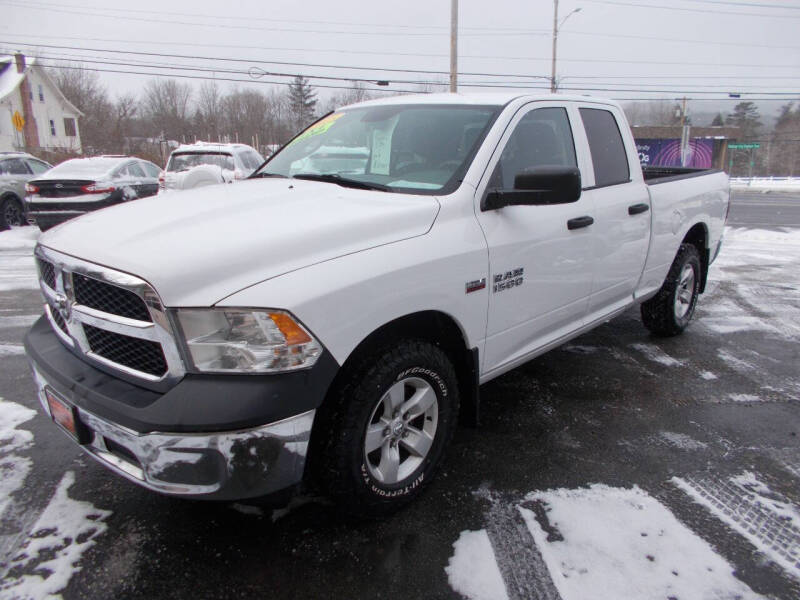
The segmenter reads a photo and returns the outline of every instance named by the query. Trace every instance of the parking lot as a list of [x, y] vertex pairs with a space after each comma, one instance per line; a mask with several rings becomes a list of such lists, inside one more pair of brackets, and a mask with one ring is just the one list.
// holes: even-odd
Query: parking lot
[[402, 512], [377, 523], [342, 520], [322, 498], [303, 495], [278, 512], [250, 505], [191, 502], [156, 495], [112, 474], [83, 453], [40, 412], [22, 345], [23, 334], [42, 311], [31, 254], [37, 231], [29, 227], [0, 234], [0, 598], [39, 598], [58, 593], [64, 598], [346, 598], [562, 598], [799, 598], [800, 590], [800, 194], [735, 193], [723, 250], [713, 267], [694, 322], [683, 336], [667, 339], [650, 337], [635, 310], [483, 386], [481, 427], [459, 429], [442, 472], [421, 499]]

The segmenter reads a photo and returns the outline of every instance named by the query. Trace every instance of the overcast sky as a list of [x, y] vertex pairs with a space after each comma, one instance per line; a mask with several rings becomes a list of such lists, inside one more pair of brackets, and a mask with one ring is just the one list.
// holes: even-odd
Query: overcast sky
[[[104, 70], [102, 79], [112, 91], [138, 92], [149, 76], [106, 72], [136, 71], [248, 80], [253, 67], [273, 72], [392, 81], [388, 89], [366, 84], [377, 91], [418, 89], [407, 81], [448, 81], [450, 0], [360, 1], [356, 0], [287, 2], [196, 0], [123, 2], [88, 0], [0, 0], [0, 51], [20, 50], [52, 59], [83, 61], [85, 66]], [[696, 111], [709, 109], [693, 99], [726, 97], [729, 92], [771, 101], [759, 102], [764, 114], [800, 97], [800, 1], [786, 0], [559, 0], [559, 21], [568, 15], [559, 32], [558, 71], [563, 91], [624, 99], [690, 97]], [[489, 86], [549, 86], [554, 0], [461, 0], [459, 20], [459, 72], [462, 91], [493, 91]], [[193, 59], [108, 52], [109, 50], [203, 57]], [[346, 86], [348, 82], [314, 78], [314, 85]], [[192, 71], [168, 69], [178, 65], [219, 71]], [[263, 76], [262, 81], [289, 81], [287, 77]], [[436, 71], [441, 73], [396, 72], [385, 69]], [[226, 83], [222, 85], [265, 86], [257, 83]], [[319, 88], [320, 97], [328, 97], [328, 89]], [[305, 66], [297, 63], [332, 65], [327, 67]], [[296, 64], [265, 64], [262, 60]]]

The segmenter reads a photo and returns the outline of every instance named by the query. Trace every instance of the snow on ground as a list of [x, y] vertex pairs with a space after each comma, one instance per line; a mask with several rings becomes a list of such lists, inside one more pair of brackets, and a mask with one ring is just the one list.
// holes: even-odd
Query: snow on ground
[[694, 439], [688, 435], [675, 432], [663, 431], [659, 433], [660, 438], [667, 443], [678, 448], [686, 450], [698, 450], [707, 448], [707, 444]]
[[724, 479], [710, 475], [684, 478], [674, 477], [671, 481], [697, 503], [705, 507], [715, 516], [745, 538], [769, 559], [781, 566], [786, 572], [800, 580], [800, 510], [786, 498], [771, 489], [750, 472], [745, 472], [732, 478]]
[[6, 401], [0, 398], [0, 520], [5, 512], [10, 500], [10, 496], [21, 487], [31, 468], [31, 458], [21, 456], [17, 453], [30, 447], [33, 440], [32, 432], [22, 429], [17, 429], [20, 425], [30, 420], [36, 415], [35, 411], [13, 402]]
[[37, 227], [28, 226], [0, 232], [0, 291], [5, 291], [19, 289], [38, 289], [38, 284], [35, 265], [32, 255], [32, 251], [40, 233]]
[[52, 597], [65, 588], [73, 574], [80, 570], [80, 561], [83, 554], [96, 543], [96, 538], [107, 530], [107, 525], [103, 522], [113, 513], [94, 507], [91, 503], [72, 499], [68, 494], [69, 488], [73, 485], [75, 477], [73, 472], [69, 471], [62, 478], [50, 502], [36, 522], [29, 537], [12, 561], [9, 573], [0, 588], [0, 597], [24, 600]]
[[445, 569], [448, 576], [448, 582], [453, 589], [470, 600], [509, 600], [503, 579], [497, 564], [492, 546], [486, 530], [472, 531], [462, 531], [457, 541], [453, 543], [454, 553]]
[[4, 343], [0, 342], [0, 357], [14, 355], [20, 355], [24, 354], [24, 348], [22, 344]]
[[645, 355], [649, 360], [663, 365], [672, 367], [676, 366], [680, 366], [682, 362], [670, 356], [658, 347], [652, 344], [632, 344], [631, 347]]
[[525, 507], [520, 510], [549, 570], [554, 583], [563, 600], [617, 598], [649, 600], [655, 598], [706, 599], [762, 598], [733, 575], [734, 568], [706, 542], [677, 520], [669, 510], [638, 487], [623, 489], [596, 484], [586, 489], [559, 489], [529, 494], [527, 500], [543, 504], [548, 523], [540, 524], [535, 513]]
[[0, 316], [0, 329], [5, 329], [15, 327], [29, 327], [42, 315], [38, 314], [33, 314], [31, 315], [22, 315]]

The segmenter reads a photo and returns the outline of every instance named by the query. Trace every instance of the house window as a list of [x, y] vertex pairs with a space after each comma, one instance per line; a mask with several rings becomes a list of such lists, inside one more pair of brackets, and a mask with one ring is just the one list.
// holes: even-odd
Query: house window
[[54, 136], [56, 136], [56, 129], [54, 120], [50, 119], [52, 120], [49, 120], [50, 126], [51, 135]]
[[38, 86], [38, 93], [40, 102], [44, 102], [44, 98], [43, 87], [40, 83]]
[[76, 132], [76, 124], [74, 118], [64, 118], [64, 125], [65, 135], [69, 137], [76, 137], [77, 133]]

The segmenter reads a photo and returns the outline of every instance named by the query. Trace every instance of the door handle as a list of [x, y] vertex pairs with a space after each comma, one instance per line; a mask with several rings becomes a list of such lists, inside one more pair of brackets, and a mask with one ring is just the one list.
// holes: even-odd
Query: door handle
[[649, 211], [649, 205], [645, 203], [638, 203], [640, 204], [635, 204], [628, 207], [628, 215], [635, 215]]
[[594, 223], [594, 219], [589, 216], [583, 216], [574, 218], [567, 221], [567, 225], [569, 230], [573, 230], [590, 226]]

